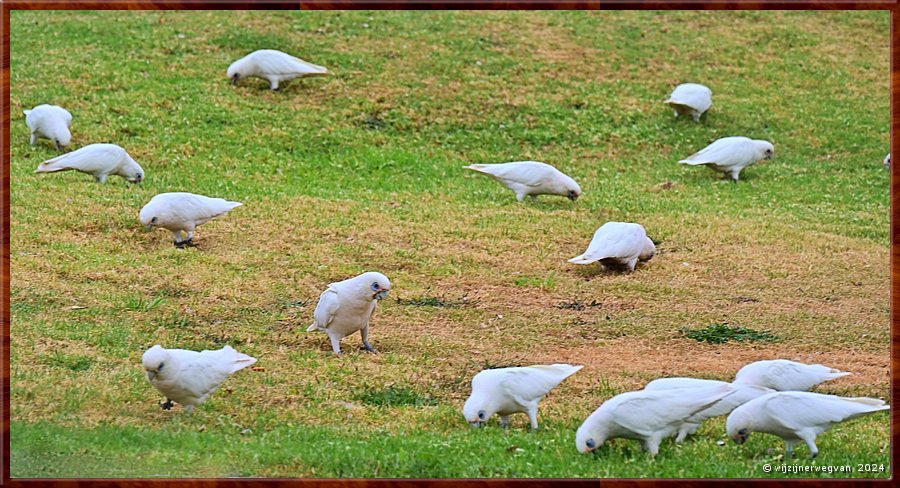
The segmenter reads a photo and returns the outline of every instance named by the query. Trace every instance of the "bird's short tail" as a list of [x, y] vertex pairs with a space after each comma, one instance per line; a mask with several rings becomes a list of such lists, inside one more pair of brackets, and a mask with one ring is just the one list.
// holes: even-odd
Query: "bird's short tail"
[[485, 166], [481, 164], [470, 164], [472, 165], [465, 166], [462, 168], [482, 173], [487, 173]]
[[314, 323], [307, 328], [306, 332], [311, 332], [319, 329], [318, 325]]
[[855, 398], [846, 398], [846, 400], [867, 405], [876, 406], [884, 406], [884, 409], [889, 409], [889, 406], [884, 405], [884, 401], [879, 399], [864, 397], [857, 397]]
[[591, 259], [587, 257], [586, 258], [586, 254], [582, 254], [582, 255], [577, 256], [568, 260], [568, 262], [576, 264], [588, 264], [592, 263], [596, 261], [596, 259]]

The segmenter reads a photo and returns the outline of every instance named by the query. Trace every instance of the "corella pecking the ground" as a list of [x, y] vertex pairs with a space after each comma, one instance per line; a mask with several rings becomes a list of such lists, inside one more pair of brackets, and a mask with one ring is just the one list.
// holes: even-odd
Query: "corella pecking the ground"
[[856, 398], [847, 398], [808, 392], [790, 391], [792, 392], [775, 392], [756, 398], [735, 409], [728, 417], [726, 423], [727, 435], [739, 444], [744, 444], [753, 431], [773, 434], [784, 439], [786, 446], [786, 455], [793, 455], [793, 445], [801, 441], [806, 443], [810, 450], [812, 459], [818, 455], [818, 449], [815, 442], [818, 435], [828, 430], [835, 424], [867, 414], [890, 409], [882, 400], [862, 397]]
[[31, 133], [30, 145], [34, 145], [39, 138], [46, 138], [53, 142], [57, 149], [61, 150], [68, 145], [71, 139], [70, 127], [72, 119], [71, 113], [61, 107], [54, 105], [43, 104], [35, 107], [30, 110], [24, 110], [26, 124], [29, 128]]
[[256, 362], [255, 358], [238, 352], [229, 346], [216, 350], [206, 350], [199, 352], [180, 349], [166, 349], [156, 344], [142, 355], [142, 363], [150, 383], [166, 397], [166, 402], [159, 405], [166, 411], [172, 408], [174, 402], [181, 404], [190, 412], [194, 407], [204, 402], [228, 376]]
[[491, 176], [505, 185], [516, 194], [516, 199], [521, 202], [527, 195], [534, 199], [538, 195], [545, 194], [565, 196], [573, 201], [577, 200], [581, 194], [581, 188], [572, 178], [546, 163], [533, 161], [524, 161], [498, 164], [472, 164], [463, 168]]
[[376, 351], [368, 342], [369, 323], [375, 309], [378, 300], [385, 298], [391, 288], [391, 283], [385, 275], [375, 272], [367, 272], [352, 278], [330, 284], [320, 297], [314, 313], [314, 322], [308, 327], [307, 332], [322, 330], [329, 336], [334, 354], [340, 355], [340, 340], [356, 331], [360, 332], [364, 348], [371, 353]]
[[704, 85], [692, 83], [685, 83], [677, 86], [669, 97], [664, 103], [668, 104], [674, 111], [676, 119], [680, 115], [688, 115], [692, 117], [694, 121], [699, 121], [700, 117], [712, 106], [712, 93], [710, 89]]
[[606, 401], [589, 416], [578, 429], [576, 433], [576, 447], [579, 452], [594, 452], [608, 440], [614, 438], [623, 438], [641, 441], [643, 448], [653, 456], [657, 454], [662, 440], [676, 433], [684, 421], [692, 416], [708, 408], [734, 392], [729, 386], [725, 385], [712, 387], [654, 390], [643, 390], [619, 394]]
[[678, 161], [682, 164], [693, 165], [706, 165], [718, 172], [723, 172], [725, 180], [730, 177], [732, 181], [737, 182], [742, 169], [764, 159], [771, 159], [774, 155], [774, 147], [770, 142], [763, 140], [753, 140], [746, 137], [726, 137], [717, 140], [705, 148], [685, 159]]
[[241, 78], [256, 77], [268, 80], [271, 90], [277, 90], [280, 83], [297, 78], [315, 76], [323, 76], [329, 74], [328, 70], [324, 67], [312, 64], [283, 52], [276, 50], [265, 49], [255, 51], [231, 64], [227, 70], [227, 76], [235, 85]]
[[538, 429], [537, 414], [539, 401], [553, 388], [583, 367], [566, 364], [554, 364], [490, 369], [482, 371], [472, 379], [472, 393], [463, 406], [463, 414], [467, 422], [476, 427], [481, 427], [495, 413], [499, 414], [501, 427], [506, 428], [509, 423], [509, 414], [523, 412], [528, 415], [532, 430]]
[[97, 183], [104, 183], [109, 175], [118, 175], [133, 183], [142, 183], [145, 173], [139, 164], [135, 162], [123, 148], [117, 145], [103, 143], [101, 144], [92, 144], [43, 162], [36, 169], [35, 173], [44, 173], [73, 170], [93, 175]]
[[684, 420], [679, 427], [675, 442], [680, 443], [689, 435], [694, 434], [699, 428], [703, 421], [715, 417], [729, 414], [733, 409], [755, 398], [776, 391], [769, 388], [748, 384], [729, 383], [721, 381], [690, 378], [660, 378], [647, 384], [644, 389], [648, 391], [687, 388], [705, 388], [719, 386], [719, 387], [728, 386], [736, 391], [716, 403]]
[[823, 382], [832, 380], [852, 374], [819, 364], [810, 365], [788, 360], [779, 359], [759, 361], [744, 366], [737, 372], [734, 383], [752, 384], [769, 388], [779, 391], [806, 391]]
[[[194, 245], [193, 238], [195, 227], [203, 224], [214, 218], [225, 214], [243, 203], [227, 201], [221, 198], [212, 198], [196, 194], [181, 192], [157, 194], [141, 210], [139, 216], [140, 223], [148, 229], [155, 227], [160, 227], [171, 231], [174, 236], [174, 244], [176, 248], [182, 248]], [[182, 232], [186, 233], [186, 238], [182, 238]]]
[[654, 243], [648, 238], [644, 229], [640, 224], [619, 222], [608, 222], [599, 227], [584, 253], [569, 260], [570, 263], [579, 264], [588, 264], [599, 261], [603, 266], [614, 269], [624, 267], [630, 271], [634, 270], [638, 261], [648, 261], [655, 255], [656, 249]]

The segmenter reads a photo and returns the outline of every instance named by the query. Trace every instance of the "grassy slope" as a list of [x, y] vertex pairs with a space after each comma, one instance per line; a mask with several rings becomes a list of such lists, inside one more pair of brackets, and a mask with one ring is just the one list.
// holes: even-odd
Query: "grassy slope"
[[[316, 476], [763, 476], [760, 465], [779, 456], [781, 440], [758, 434], [747, 445], [716, 447], [724, 422], [712, 422], [683, 448], [667, 444], [653, 463], [630, 441], [613, 441], [597, 459], [574, 453], [574, 429], [603, 399], [665, 374], [728, 379], [746, 361], [778, 357], [823, 363], [859, 374], [819, 387], [830, 393], [884, 396], [888, 391], [888, 175], [879, 165], [888, 147], [888, 12], [505, 12], [501, 13], [243, 12], [13, 12], [11, 16], [12, 466], [15, 476], [241, 475]], [[467, 430], [458, 412], [473, 374], [486, 366], [560, 361], [587, 365], [541, 404], [542, 432], [528, 436], [519, 417], [510, 432]], [[241, 371], [192, 416], [161, 411], [140, 367], [140, 353], [156, 342], [172, 347], [217, 348], [227, 343], [259, 358], [264, 371]], [[343, 341], [351, 354], [333, 359], [324, 334], [303, 334], [324, 285], [366, 270], [380, 270], [392, 278], [395, 298], [467, 299], [456, 307], [414, 306], [388, 299], [375, 316], [371, 339], [382, 355], [356, 354], [357, 337]], [[139, 188], [115, 178], [102, 187], [83, 174], [34, 175], [36, 164], [56, 154], [46, 143], [31, 147], [20, 110], [48, 101], [73, 112], [73, 148], [103, 140], [123, 145], [148, 173]], [[149, 198], [162, 191], [189, 191], [241, 201], [246, 205], [198, 230], [199, 249], [175, 251], [166, 232], [144, 233], [136, 213]], [[585, 195], [575, 204], [553, 197], [520, 206], [498, 183], [460, 169], [464, 164], [526, 159], [547, 160], [580, 181]], [[638, 221], [659, 244], [659, 256], [632, 275], [617, 275], [567, 265], [605, 220]], [[223, 76], [228, 63], [254, 49], [276, 47], [333, 69], [334, 77], [292, 83], [272, 94], [259, 79], [232, 88]], [[745, 170], [740, 185], [722, 182], [708, 169], [680, 167], [674, 161], [727, 134], [769, 139], [776, 144], [776, 159]], [[842, 425], [821, 437], [819, 464], [887, 462], [888, 420], [882, 415]], [[700, 80], [714, 89], [714, 106], [699, 125], [677, 119], [660, 103], [676, 83]], [[682, 338], [678, 330], [722, 321], [778, 334], [780, 343], [705, 345]], [[601, 305], [573, 311], [559, 304], [595, 301]]]

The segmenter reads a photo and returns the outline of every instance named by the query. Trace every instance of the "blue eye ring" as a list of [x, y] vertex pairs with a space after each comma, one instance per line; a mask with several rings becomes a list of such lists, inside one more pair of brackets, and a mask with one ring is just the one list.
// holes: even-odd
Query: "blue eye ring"
[[586, 446], [591, 449], [594, 449], [596, 446], [596, 442], [593, 440], [595, 439], [588, 439], [586, 442]]
[[370, 287], [373, 291], [377, 291], [380, 288], [378, 283], [377, 282], [373, 282]]
[[485, 412], [486, 411], [482, 410], [478, 412], [478, 417], [480, 420], [484, 420], [485, 418]]

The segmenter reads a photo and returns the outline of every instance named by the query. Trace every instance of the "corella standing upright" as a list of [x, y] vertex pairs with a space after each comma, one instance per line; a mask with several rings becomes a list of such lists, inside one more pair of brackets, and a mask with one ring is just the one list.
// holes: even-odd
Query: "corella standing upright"
[[378, 300], [385, 298], [391, 288], [391, 281], [384, 275], [377, 272], [367, 272], [349, 279], [330, 284], [320, 297], [314, 313], [314, 322], [308, 327], [307, 332], [322, 330], [329, 336], [334, 354], [340, 355], [340, 339], [357, 331], [360, 332], [364, 348], [371, 353], [376, 351], [368, 342], [369, 324]]
[[463, 415], [472, 426], [480, 427], [495, 413], [499, 414], [501, 427], [507, 427], [510, 413], [523, 412], [528, 415], [532, 430], [538, 429], [537, 414], [539, 401], [552, 389], [565, 379], [584, 367], [565, 364], [553, 364], [491, 369], [481, 371], [472, 379], [472, 393], [463, 406]]
[[314, 76], [323, 76], [328, 74], [328, 70], [324, 67], [312, 64], [278, 50], [265, 49], [253, 52], [231, 64], [227, 70], [227, 76], [235, 85], [241, 78], [256, 77], [268, 80], [271, 90], [277, 90], [280, 83], [296, 78]]
[[[212, 198], [201, 195], [183, 192], [157, 194], [141, 210], [139, 215], [140, 223], [147, 228], [160, 227], [171, 231], [174, 236], [174, 244], [176, 248], [181, 248], [194, 245], [193, 238], [195, 227], [205, 223], [212, 219], [225, 214], [234, 208], [242, 205], [242, 203], [229, 201], [219, 198]], [[186, 238], [182, 238], [182, 232], [186, 233]]]

